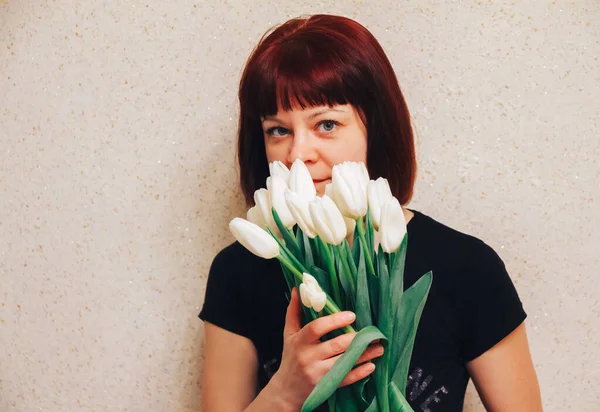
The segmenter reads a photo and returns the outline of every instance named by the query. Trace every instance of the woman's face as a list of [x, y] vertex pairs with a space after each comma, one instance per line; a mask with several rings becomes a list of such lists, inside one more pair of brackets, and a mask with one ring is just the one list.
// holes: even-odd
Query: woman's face
[[305, 109], [299, 108], [288, 111], [279, 110], [276, 115], [263, 117], [262, 125], [266, 151], [266, 156], [269, 163], [278, 160], [282, 162], [289, 168], [295, 160], [299, 158], [303, 160], [311, 174], [318, 193], [322, 195], [325, 189], [325, 185], [331, 181], [332, 167], [337, 164], [347, 161], [366, 162], [367, 150], [367, 137], [366, 128], [354, 106], [347, 104], [343, 105], [310, 107]]

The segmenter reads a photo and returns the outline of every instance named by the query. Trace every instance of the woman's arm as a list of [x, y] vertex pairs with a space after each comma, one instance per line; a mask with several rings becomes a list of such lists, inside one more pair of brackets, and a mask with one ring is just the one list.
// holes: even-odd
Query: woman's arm
[[257, 358], [254, 346], [250, 340], [209, 323], [205, 322], [204, 369], [202, 380], [202, 411], [207, 412], [220, 412], [285, 411], [286, 406], [280, 403], [277, 393], [273, 390], [272, 385], [267, 385], [257, 398], [256, 396]]
[[524, 322], [497, 344], [477, 358], [467, 363], [467, 368], [471, 376], [484, 405], [489, 412], [542, 412], [542, 405], [539, 385], [530, 354]]

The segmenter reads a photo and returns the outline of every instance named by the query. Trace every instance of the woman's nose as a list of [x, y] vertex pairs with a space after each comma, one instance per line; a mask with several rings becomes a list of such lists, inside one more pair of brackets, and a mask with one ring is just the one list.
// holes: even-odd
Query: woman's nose
[[315, 145], [317, 139], [310, 132], [306, 131], [295, 132], [293, 139], [288, 155], [288, 161], [291, 165], [296, 159], [300, 159], [306, 163], [315, 163], [318, 159], [318, 152]]

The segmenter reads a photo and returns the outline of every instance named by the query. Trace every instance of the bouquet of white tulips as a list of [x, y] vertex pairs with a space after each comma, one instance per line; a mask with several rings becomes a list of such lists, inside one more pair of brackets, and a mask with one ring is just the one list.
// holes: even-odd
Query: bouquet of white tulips
[[[404, 292], [404, 270], [407, 242], [406, 222], [400, 203], [393, 197], [387, 179], [370, 180], [364, 163], [346, 162], [333, 167], [332, 183], [328, 184], [322, 197], [318, 196], [308, 169], [302, 161], [296, 160], [289, 171], [282, 162], [271, 163], [266, 187], [255, 191], [255, 205], [247, 212], [247, 220], [235, 217], [230, 224], [230, 230], [241, 244], [253, 253], [267, 259], [278, 258], [289, 288], [297, 287], [303, 304], [304, 322], [343, 310], [353, 311], [356, 315], [355, 327], [350, 326], [324, 337], [330, 339], [342, 333], [358, 331], [349, 348], [315, 387], [303, 406], [302, 412], [311, 411], [327, 400], [330, 411], [358, 412], [363, 411], [413, 411], [404, 396], [417, 327], [432, 283], [432, 273], [428, 272]], [[352, 385], [339, 388], [341, 382], [370, 343], [378, 339], [386, 348], [384, 355], [375, 362], [377, 367], [374, 374]], [[376, 232], [380, 243], [376, 245]]]

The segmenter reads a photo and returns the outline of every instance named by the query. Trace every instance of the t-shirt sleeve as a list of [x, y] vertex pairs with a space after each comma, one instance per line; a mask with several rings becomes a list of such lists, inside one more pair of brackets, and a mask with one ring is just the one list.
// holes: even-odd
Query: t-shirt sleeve
[[467, 361], [473, 360], [494, 346], [518, 327], [527, 317], [515, 287], [507, 271], [504, 263], [495, 251], [480, 240], [469, 258], [465, 274], [465, 283], [462, 310], [461, 316], [462, 322], [462, 340], [461, 345], [462, 357]]
[[210, 267], [203, 306], [198, 316], [202, 320], [213, 324], [231, 332], [250, 339], [250, 332], [249, 323], [245, 316], [248, 311], [248, 307], [245, 303], [242, 283], [244, 279], [239, 262], [239, 257], [233, 256], [234, 249], [231, 245], [217, 254]]

